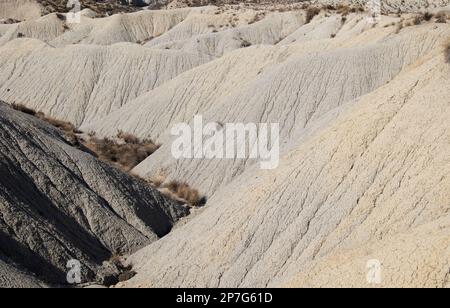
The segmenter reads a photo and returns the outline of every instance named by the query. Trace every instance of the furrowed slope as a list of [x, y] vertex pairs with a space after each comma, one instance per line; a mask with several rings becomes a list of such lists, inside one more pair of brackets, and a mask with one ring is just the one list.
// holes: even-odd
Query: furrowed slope
[[[190, 122], [195, 114], [202, 114], [205, 122], [228, 123], [280, 123], [282, 149], [286, 148], [290, 141], [299, 138], [303, 131], [329, 111], [374, 90], [390, 81], [404, 68], [440, 46], [450, 34], [449, 28], [445, 26], [426, 25], [428, 26], [407, 29], [399, 35], [391, 35], [378, 43], [352, 48], [344, 48], [316, 53], [313, 51], [286, 56], [286, 49], [283, 57], [276, 53], [260, 54], [274, 64], [265, 67], [268, 63], [264, 61], [258, 62], [256, 49], [247, 52], [254, 55], [248, 81], [245, 76], [243, 82], [234, 87], [232, 83], [225, 83], [215, 86], [217, 80], [227, 80], [221, 76], [221, 69], [212, 69], [214, 65], [220, 65], [232, 59], [231, 55], [205, 65], [206, 71], [201, 67], [186, 73], [136, 100], [136, 104], [132, 103], [119, 112], [112, 114], [99, 125], [94, 126], [93, 130], [113, 134], [115, 129], [120, 129], [143, 135], [151, 133], [153, 137], [159, 138], [163, 146], [152, 156], [134, 170], [143, 176], [163, 175], [169, 179], [182, 179], [212, 195], [218, 187], [227, 183], [253, 163], [251, 160], [209, 160], [187, 159], [175, 160], [171, 154], [172, 139], [168, 135], [173, 124], [184, 122]], [[245, 64], [245, 53], [238, 51], [233, 55]], [[240, 72], [234, 67], [229, 76], [236, 76], [233, 71]], [[214, 76], [204, 74], [214, 71]], [[226, 65], [222, 70], [228, 74]]]
[[220, 31], [235, 26], [245, 25], [255, 18], [258, 13], [252, 10], [238, 14], [235, 13], [238, 11], [230, 9], [223, 11], [219, 8], [214, 6], [210, 6], [194, 10], [181, 22], [165, 33], [149, 41], [146, 45], [151, 47], [152, 46], [164, 44], [170, 42], [186, 40], [198, 35], [210, 33], [214, 31]]
[[164, 10], [152, 11], [147, 10], [128, 14], [117, 14], [109, 17], [93, 19], [86, 19], [81, 24], [72, 26], [72, 29], [56, 39], [52, 43], [58, 46], [72, 44], [85, 44], [108, 45], [121, 42], [144, 42], [158, 36], [162, 35], [189, 16], [190, 12], [197, 9], [191, 9]]
[[[109, 135], [119, 128], [142, 137], [152, 137], [161, 139], [166, 130], [174, 123], [188, 121], [196, 114], [208, 109], [220, 98], [226, 96], [231, 92], [237, 91], [258, 76], [265, 67], [284, 60], [283, 52], [274, 47], [254, 47], [233, 52], [219, 59], [193, 69], [183, 74], [150, 92], [143, 94], [128, 105], [107, 117], [104, 122], [93, 122], [81, 128], [95, 131], [102, 135]], [[139, 108], [140, 112], [136, 112]]]
[[366, 279], [366, 262], [375, 258], [382, 262], [384, 276], [381, 286], [423, 286], [432, 287], [448, 285], [448, 269], [450, 265], [448, 250], [450, 221], [448, 216], [450, 195], [449, 127], [450, 107], [450, 73], [442, 53], [435, 53], [404, 71], [390, 83], [348, 105], [337, 109], [337, 114], [322, 123], [282, 157], [280, 167], [272, 171], [262, 171], [254, 166], [217, 193], [209, 202], [209, 206], [198, 216], [166, 238], [134, 254], [131, 260], [138, 275], [123, 285], [146, 287], [172, 286], [194, 287], [335, 286], [368, 286]]
[[50, 14], [35, 20], [30, 20], [19, 23], [12, 24], [7, 26], [7, 30], [0, 38], [0, 47], [11, 41], [18, 38], [25, 37], [38, 39], [47, 42], [52, 40], [63, 34], [66, 30], [64, 26], [65, 22], [55, 14]]
[[25, 21], [14, 25], [0, 40], [0, 46], [17, 37], [24, 37], [40, 39], [50, 43], [54, 46], [61, 46], [75, 44], [85, 44], [108, 45], [121, 42], [144, 42], [160, 35], [164, 33], [185, 19], [191, 11], [199, 10], [187, 8], [185, 9], [152, 11], [148, 10], [126, 14], [116, 14], [108, 17], [100, 18], [92, 18], [92, 11], [88, 10], [82, 11], [82, 16], [81, 23], [68, 23], [65, 13], [53, 13], [34, 20]]
[[[311, 4], [323, 6], [331, 5], [335, 6], [344, 5], [363, 7], [367, 5], [367, 0], [305, 0], [303, 1], [293, 0], [275, 1], [246, 0], [237, 2], [244, 2], [248, 6], [258, 8], [265, 7], [274, 8], [278, 8], [289, 5], [292, 7], [298, 4]], [[449, 4], [448, 0], [383, 0], [382, 5], [383, 12], [388, 13], [396, 13], [400, 10], [402, 12], [415, 12], [421, 9], [431, 9], [444, 6]], [[173, 0], [169, 6], [178, 7], [193, 5], [206, 5], [210, 3], [220, 6], [224, 6], [234, 4], [238, 1], [230, 0]]]
[[17, 20], [26, 20], [38, 18], [41, 16], [42, 6], [34, 0], [2, 0], [0, 3], [0, 19], [6, 19], [11, 18]]
[[58, 283], [65, 283], [66, 262], [72, 259], [77, 259], [83, 264], [83, 281], [94, 280], [103, 261], [107, 260], [114, 254], [126, 254], [144, 246], [167, 234], [179, 218], [186, 215], [188, 210], [170, 201], [141, 181], [127, 175], [99, 161], [89, 154], [79, 151], [68, 144], [59, 131], [30, 116], [17, 112], [3, 103], [0, 106], [0, 174], [0, 213], [0, 254], [6, 256], [19, 265], [49, 282]]
[[[402, 0], [383, 0], [381, 8], [383, 13], [387, 13], [408, 12], [416, 12], [420, 10], [430, 10], [444, 7], [450, 4], [448, 0], [410, 0], [406, 1]], [[365, 6], [368, 2], [365, 0], [321, 0], [316, 1], [322, 5], [334, 5], [336, 6], [341, 4], [346, 5], [356, 5]]]
[[[272, 13], [260, 21], [247, 25], [242, 25], [235, 28], [218, 31], [213, 31], [214, 27], [207, 33], [192, 36], [184, 40], [174, 39], [174, 35], [169, 32], [165, 35], [146, 44], [149, 47], [163, 49], [178, 49], [187, 51], [213, 55], [219, 57], [228, 52], [245, 47], [262, 44], [269, 45], [273, 45], [281, 41], [305, 23], [305, 15], [303, 11], [296, 12]], [[180, 27], [186, 28], [182, 23]]]
[[[382, 42], [390, 37], [390, 41], [396, 43], [393, 34], [393, 27], [384, 27], [384, 22], [374, 30], [372, 26], [368, 30], [348, 38], [347, 32], [355, 33], [354, 29], [356, 20], [360, 29], [359, 23], [369, 25], [360, 15], [349, 20], [350, 25], [343, 28], [342, 37], [334, 39], [321, 39], [297, 42], [293, 41], [289, 44], [277, 46], [255, 46], [234, 51], [221, 58], [191, 70], [174, 79], [151, 92], [144, 94], [116, 113], [111, 114], [105, 122], [99, 123], [92, 122], [92, 128], [103, 134], [114, 134], [117, 126], [142, 137], [149, 137], [150, 131], [152, 137], [159, 138], [173, 123], [189, 121], [196, 113], [204, 113], [217, 104], [219, 100], [223, 100], [232, 96], [237, 98], [250, 82], [257, 84], [256, 78], [260, 78], [264, 73], [270, 74], [278, 66], [290, 59], [296, 58], [310, 54], [314, 55], [321, 52], [358, 47], [367, 47], [368, 42], [373, 43]], [[321, 20], [328, 19], [322, 16]], [[140, 112], [134, 112], [138, 108]], [[153, 110], [159, 110], [155, 114]], [[299, 27], [302, 29], [309, 26]]]
[[125, 43], [108, 46], [75, 45], [62, 48], [54, 48], [36, 40], [23, 39], [13, 41], [0, 48], [0, 98], [9, 103], [19, 103], [52, 116], [72, 122], [76, 125], [100, 119], [118, 109], [131, 100], [177, 76], [177, 75], [212, 59], [207, 56], [195, 55], [177, 51], [157, 50], [152, 50], [133, 44]]

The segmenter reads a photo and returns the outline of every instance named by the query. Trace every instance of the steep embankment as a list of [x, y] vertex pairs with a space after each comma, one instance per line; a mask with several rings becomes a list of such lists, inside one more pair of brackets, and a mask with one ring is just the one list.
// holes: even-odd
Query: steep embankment
[[174, 26], [186, 18], [192, 10], [197, 10], [188, 8], [166, 11], [152, 11], [148, 10], [127, 14], [117, 14], [112, 16], [101, 18], [93, 18], [96, 14], [89, 10], [83, 10], [81, 13], [81, 23], [69, 23], [64, 13], [52, 13], [39, 18], [9, 25], [9, 30], [0, 40], [0, 45], [4, 44], [8, 41], [20, 37], [37, 38], [50, 43], [55, 46], [74, 44], [86, 44], [109, 45], [120, 42], [142, 42], [149, 40], [166, 32]]
[[83, 265], [83, 280], [94, 280], [103, 261], [107, 260], [114, 254], [127, 254], [150, 243], [167, 234], [179, 218], [187, 214], [187, 209], [172, 202], [140, 180], [134, 178], [97, 160], [92, 156], [74, 148], [67, 143], [59, 131], [32, 117], [13, 110], [2, 102], [0, 108], [0, 169], [2, 175], [0, 179], [0, 253], [29, 271], [50, 282], [57, 283], [65, 283], [66, 262], [71, 259], [78, 259]]
[[[133, 170], [146, 178], [161, 175], [167, 181], [185, 182], [209, 196], [206, 208], [167, 235], [177, 220], [188, 212], [136, 178], [123, 173], [70, 146], [60, 132], [33, 118], [0, 104], [0, 285], [40, 286], [44, 280], [63, 284], [68, 259], [81, 260], [85, 279], [92, 280], [102, 275], [102, 262], [114, 254], [131, 253], [145, 246], [128, 259], [138, 275], [122, 286], [161, 287], [366, 286], [367, 260], [379, 259], [383, 273], [382, 286], [448, 286], [450, 230], [450, 187], [449, 66], [444, 60], [442, 44], [449, 42], [450, 30], [445, 16], [397, 13], [424, 8], [437, 12], [435, 4], [446, 5], [445, 1], [412, 1], [410, 6], [399, 0], [388, 0], [383, 9], [394, 13], [375, 22], [364, 11], [327, 8], [320, 11], [291, 10], [271, 13], [273, 6], [261, 7], [226, 6], [140, 12], [97, 18], [85, 10], [81, 24], [68, 24], [63, 14], [51, 14], [25, 22], [0, 24], [0, 99], [21, 103], [59, 119], [74, 121], [85, 133], [96, 132], [98, 137], [117, 135], [118, 130], [145, 138], [155, 138], [164, 146]], [[221, 127], [228, 122], [280, 122], [281, 162], [276, 170], [262, 171], [254, 160], [175, 160], [171, 154], [171, 127], [181, 122], [191, 122], [196, 113]]]
[[56, 48], [51, 47], [40, 41], [28, 39], [20, 39], [11, 42], [0, 48], [0, 98], [10, 103], [26, 103], [28, 107], [42, 111], [57, 118], [66, 120], [78, 125], [100, 119], [118, 109], [131, 100], [144, 93], [155, 88], [185, 71], [211, 60], [209, 56], [201, 56], [179, 51], [155, 50], [147, 49], [135, 44], [123, 43], [110, 46], [101, 46], [79, 45]]
[[450, 222], [448, 215], [450, 195], [450, 163], [448, 159], [450, 134], [448, 123], [450, 112], [448, 97], [450, 92], [449, 68], [441, 53], [436, 53], [421, 60], [405, 70], [389, 84], [355, 101], [315, 127], [313, 132], [282, 157], [280, 168], [270, 172], [260, 170], [255, 166], [220, 191], [210, 200], [208, 208], [199, 216], [164, 239], [135, 254], [130, 260], [139, 274], [125, 286], [220, 286], [224, 287], [267, 286], [366, 286], [367, 260], [379, 259], [382, 264], [383, 276], [382, 286], [419, 286], [438, 287], [448, 285]]
[[[74, 5], [69, 5], [69, 1], [63, 0], [2, 0], [0, 4], [0, 19], [7, 18], [12, 18], [19, 21], [36, 19], [42, 16], [55, 12], [62, 13], [68, 12], [74, 9]], [[123, 1], [109, 0], [104, 0], [100, 1], [94, 0], [79, 0], [82, 9], [88, 9], [100, 17], [101, 16], [109, 16], [114, 14], [134, 12], [143, 9], [138, 6], [134, 4], [140, 5], [145, 4], [151, 4], [155, 2], [155, 0], [130, 0], [130, 5], [122, 4]], [[161, 2], [164, 0], [159, 0], [157, 1]]]
[[[446, 25], [431, 24], [407, 28], [397, 34], [394, 26], [389, 29], [382, 26], [376, 29], [371, 28], [365, 33], [349, 37], [346, 33], [359, 26], [350, 20], [353, 26], [341, 32], [342, 38], [323, 40], [304, 46], [301, 41], [298, 45], [274, 47], [254, 47], [234, 52], [212, 62], [187, 72], [135, 100], [100, 123], [85, 128], [112, 136], [118, 128], [145, 137], [150, 133], [153, 138], [159, 138], [163, 145], [159, 151], [134, 170], [143, 176], [162, 175], [170, 179], [184, 179], [196, 187], [200, 187], [211, 196], [220, 187], [227, 184], [255, 161], [245, 160], [221, 160], [175, 159], [171, 156], [172, 138], [168, 136], [173, 125], [182, 122], [190, 122], [196, 113], [203, 115], [205, 122], [210, 121], [218, 123], [280, 123], [282, 151], [288, 148], [292, 142], [302, 137], [305, 130], [328, 112], [374, 90], [390, 81], [405, 68], [442, 45], [450, 35], [450, 28]], [[239, 80], [234, 76], [242, 76]]]

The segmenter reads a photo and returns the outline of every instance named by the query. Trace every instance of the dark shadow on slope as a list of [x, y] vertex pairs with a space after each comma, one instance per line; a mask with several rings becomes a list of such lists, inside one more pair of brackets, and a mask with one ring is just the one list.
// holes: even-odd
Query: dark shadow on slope
[[[44, 281], [55, 283], [65, 283], [66, 279], [61, 273], [65, 268], [67, 260], [78, 259], [86, 270], [85, 277], [91, 279], [95, 277], [94, 270], [96, 265], [98, 266], [112, 254], [98, 239], [81, 227], [80, 223], [60, 210], [53, 202], [40, 192], [29, 177], [21, 170], [10, 171], [10, 166], [5, 165], [6, 159], [2, 157], [0, 168], [0, 193], [6, 200], [1, 207], [9, 206], [9, 211], [13, 212], [15, 217], [21, 217], [23, 221], [16, 221], [13, 229], [5, 223], [3, 240], [1, 242], [1, 247], [5, 254], [25, 268], [39, 276]], [[12, 241], [11, 236], [18, 237], [17, 229], [22, 228], [21, 224], [28, 222], [40, 225], [49, 235], [48, 241], [59, 245], [61, 238], [72, 245], [62, 255], [54, 256], [54, 266], [46, 261], [41, 254], [49, 254], [46, 250], [40, 251], [45, 246], [37, 247], [36, 251], [32, 251], [22, 246], [16, 240]], [[2, 214], [6, 215], [7, 208], [2, 208]], [[35, 207], [25, 207], [24, 204], [31, 204]], [[30, 238], [20, 238], [20, 241], [30, 240]], [[32, 236], [24, 232], [22, 236]], [[19, 175], [20, 180], [16, 179]]]

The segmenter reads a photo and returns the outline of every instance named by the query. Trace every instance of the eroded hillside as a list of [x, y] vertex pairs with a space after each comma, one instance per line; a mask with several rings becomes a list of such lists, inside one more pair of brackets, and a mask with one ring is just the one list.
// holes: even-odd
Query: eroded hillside
[[128, 254], [147, 245], [168, 233], [179, 218], [188, 214], [188, 210], [165, 197], [142, 181], [130, 176], [95, 159], [92, 155], [74, 148], [60, 131], [39, 120], [15, 110], [1, 102], [0, 109], [0, 154], [1, 158], [0, 201], [1, 216], [0, 223], [0, 255], [3, 261], [11, 260], [49, 283], [66, 283], [66, 261], [73, 259], [79, 260], [83, 265], [84, 281], [95, 281], [103, 262], [108, 260], [114, 255]]
[[[367, 286], [366, 261], [378, 259], [383, 267], [383, 287], [449, 287], [450, 201], [450, 125], [449, 2], [444, 0], [384, 1], [380, 16], [374, 17], [363, 1], [321, 1], [314, 5], [301, 1], [246, 3], [212, 3], [175, 1], [160, 10], [143, 10], [103, 17], [84, 9], [80, 24], [69, 24], [64, 13], [40, 14], [0, 23], [0, 99], [8, 103], [0, 105], [0, 168], [2, 176], [0, 180], [0, 285], [42, 286], [64, 282], [67, 259], [82, 260], [86, 281], [102, 280], [105, 268], [103, 262], [115, 255], [127, 256], [127, 263], [137, 275], [117, 286], [130, 287], [288, 287]], [[172, 128], [179, 123], [191, 123], [197, 114], [221, 127], [226, 123], [280, 123], [280, 164], [275, 170], [261, 170], [256, 159], [175, 159], [172, 154]], [[62, 132], [35, 117], [13, 110], [7, 104], [24, 106], [59, 120], [73, 122], [79, 136], [114, 139], [120, 133], [162, 145], [128, 174], [71, 144]], [[189, 212], [188, 206], [170, 196], [171, 192], [192, 187], [208, 197], [206, 206], [177, 226], [177, 221]], [[14, 19], [9, 6], [0, 5], [0, 16]]]

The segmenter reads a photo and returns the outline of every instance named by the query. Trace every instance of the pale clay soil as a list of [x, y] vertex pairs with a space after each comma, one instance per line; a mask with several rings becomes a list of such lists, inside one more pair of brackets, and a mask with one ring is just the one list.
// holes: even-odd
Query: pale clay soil
[[[65, 284], [66, 261], [73, 259], [81, 260], [84, 281], [123, 287], [371, 287], [366, 278], [368, 260], [379, 259], [384, 274], [380, 287], [450, 287], [450, 78], [449, 49], [450, 39], [449, 0], [384, 0], [381, 17], [374, 22], [360, 7], [365, 1], [319, 1], [322, 10], [310, 17], [305, 3], [222, 4], [190, 7], [183, 1], [166, 2], [161, 10], [131, 7], [135, 11], [105, 16], [84, 8], [80, 24], [68, 24], [65, 13], [45, 13], [41, 3], [33, 0], [5, 0], [0, 3], [0, 273], [1, 287], [44, 287]], [[173, 159], [171, 128], [181, 122], [189, 123], [200, 113], [207, 123], [280, 123], [280, 165], [274, 170], [260, 170], [258, 161], [250, 159], [221, 160]], [[71, 145], [62, 132], [35, 117], [12, 109], [10, 104], [20, 104], [54, 118], [73, 123], [83, 135], [114, 138], [119, 130], [142, 138], [150, 138], [162, 146], [128, 174]], [[157, 178], [187, 182], [209, 199], [204, 209], [190, 209], [140, 179]], [[129, 280], [109, 282], [126, 268], [137, 274]], [[325, 8], [345, 2], [355, 6], [355, 10]]]

